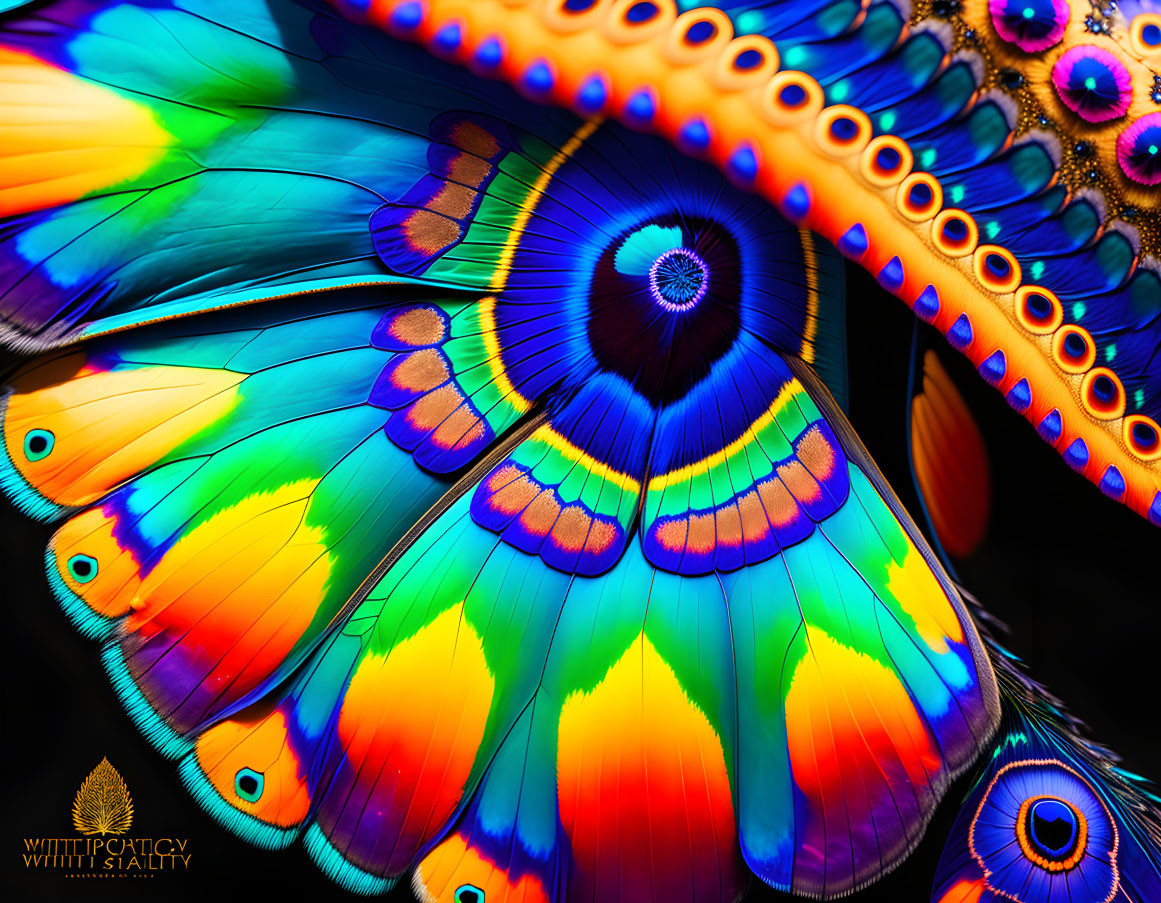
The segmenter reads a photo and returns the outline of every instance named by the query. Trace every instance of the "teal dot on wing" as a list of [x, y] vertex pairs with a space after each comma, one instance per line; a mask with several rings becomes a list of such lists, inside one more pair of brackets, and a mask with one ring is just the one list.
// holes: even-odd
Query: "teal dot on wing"
[[38, 461], [48, 456], [52, 451], [55, 444], [55, 437], [53, 433], [47, 430], [39, 429], [32, 429], [25, 435], [24, 444], [24, 453], [27, 460], [31, 462]]
[[87, 583], [94, 579], [98, 572], [98, 563], [96, 559], [90, 556], [82, 554], [76, 554], [69, 558], [67, 564], [70, 575], [79, 583]]
[[264, 778], [263, 774], [252, 769], [244, 767], [238, 771], [235, 777], [235, 792], [242, 799], [251, 803], [256, 802], [261, 798], [264, 788]]

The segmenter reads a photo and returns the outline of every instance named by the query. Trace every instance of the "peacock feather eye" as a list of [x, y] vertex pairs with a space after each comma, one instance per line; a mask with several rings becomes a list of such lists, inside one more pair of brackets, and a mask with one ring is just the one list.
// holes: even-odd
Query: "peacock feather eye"
[[1018, 834], [1026, 855], [1051, 870], [1055, 865], [1064, 868], [1074, 867], [1084, 853], [1087, 831], [1083, 815], [1063, 800], [1051, 797], [1026, 801], [1022, 808], [1024, 814]]

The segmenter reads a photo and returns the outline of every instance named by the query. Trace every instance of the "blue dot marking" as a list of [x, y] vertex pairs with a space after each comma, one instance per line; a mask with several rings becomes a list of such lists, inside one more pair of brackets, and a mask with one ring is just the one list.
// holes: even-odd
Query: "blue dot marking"
[[1060, 437], [1062, 430], [1062, 419], [1060, 413], [1057, 409], [1052, 409], [1041, 421], [1037, 427], [1037, 431], [1041, 438], [1050, 443], [1054, 444]]
[[879, 273], [877, 279], [880, 285], [885, 289], [893, 293], [898, 291], [902, 287], [905, 275], [901, 260], [896, 255], [882, 269]]
[[973, 330], [969, 319], [965, 313], [961, 313], [948, 331], [947, 336], [950, 343], [957, 349], [962, 350], [971, 344], [973, 337]]
[[694, 118], [685, 123], [679, 134], [679, 141], [689, 149], [697, 151], [705, 150], [709, 145], [711, 137], [708, 126], [704, 119]]
[[1011, 387], [1006, 396], [1006, 400], [1013, 409], [1021, 413], [1025, 412], [1030, 407], [1032, 400], [1032, 396], [1029, 384], [1026, 379], [1022, 378]]
[[1079, 472], [1087, 465], [1089, 458], [1089, 451], [1086, 444], [1083, 439], [1078, 438], [1071, 443], [1064, 453], [1065, 462], [1074, 470]]
[[756, 178], [758, 167], [757, 157], [752, 147], [746, 143], [736, 149], [729, 159], [728, 166], [732, 175], [739, 180], [745, 182], [751, 182]]
[[540, 59], [533, 62], [524, 73], [523, 81], [526, 87], [534, 93], [546, 93], [552, 89], [555, 79], [552, 69], [546, 60]]
[[498, 37], [490, 36], [481, 43], [475, 52], [475, 61], [484, 68], [493, 68], [499, 65], [503, 58], [503, 46]]
[[1003, 378], [1006, 372], [1006, 359], [1004, 353], [1000, 350], [996, 350], [979, 365], [979, 371], [985, 380], [995, 387]]
[[929, 323], [934, 320], [940, 309], [940, 303], [938, 293], [934, 286], [929, 284], [918, 297], [913, 308], [917, 316]]
[[844, 255], [853, 260], [861, 258], [868, 248], [868, 240], [864, 227], [860, 224], [855, 224], [841, 237], [838, 243], [838, 248]]

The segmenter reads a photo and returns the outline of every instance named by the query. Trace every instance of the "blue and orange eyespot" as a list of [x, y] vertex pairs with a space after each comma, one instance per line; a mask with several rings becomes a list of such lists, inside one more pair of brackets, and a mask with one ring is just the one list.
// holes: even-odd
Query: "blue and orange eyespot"
[[776, 74], [768, 83], [763, 92], [762, 112], [773, 123], [780, 126], [794, 125], [817, 117], [824, 104], [824, 94], [817, 81], [804, 73], [793, 71], [784, 71]]
[[560, 33], [572, 33], [591, 26], [594, 20], [605, 13], [599, 0], [554, 0], [546, 4], [543, 14], [544, 20], [548, 27]]
[[1146, 461], [1153, 461], [1161, 459], [1161, 427], [1150, 417], [1137, 414], [1126, 416], [1123, 423], [1123, 434], [1126, 445], [1135, 456]]
[[1066, 871], [1075, 867], [1087, 852], [1088, 826], [1083, 813], [1065, 800], [1052, 796], [1042, 796], [1024, 799], [1017, 816], [1016, 834], [1020, 849], [1028, 860], [1050, 872]]
[[1016, 761], [1000, 768], [985, 791], [969, 829], [969, 851], [984, 872], [983, 886], [997, 897], [1025, 902], [1069, 899], [1111, 900], [1118, 886], [1118, 829], [1109, 811], [1086, 778], [1077, 770], [1057, 759]]
[[1095, 343], [1085, 328], [1072, 324], [1059, 328], [1053, 338], [1053, 356], [1058, 365], [1068, 373], [1079, 374], [1087, 371], [1095, 364], [1096, 352]]
[[863, 177], [870, 183], [878, 187], [888, 187], [896, 184], [909, 174], [913, 165], [913, 154], [907, 143], [892, 135], [882, 135], [871, 139], [863, 153], [860, 166]]
[[657, 36], [666, 28], [676, 14], [676, 7], [672, 0], [616, 0], [609, 12], [601, 21], [603, 33], [614, 43], [637, 43]]
[[721, 52], [731, 39], [733, 33], [731, 20], [724, 11], [710, 7], [703, 7], [683, 13], [678, 17], [662, 45], [662, 54], [668, 61], [677, 65], [689, 65], [706, 60]]
[[961, 210], [950, 209], [942, 211], [937, 215], [932, 225], [932, 239], [937, 248], [943, 253], [952, 257], [962, 257], [975, 250], [979, 239], [979, 231], [973, 217]]
[[1109, 420], [1121, 417], [1125, 413], [1126, 399], [1123, 384], [1112, 370], [1101, 366], [1090, 370], [1084, 377], [1081, 387], [1081, 398], [1088, 412], [1099, 419]]
[[1130, 44], [1134, 52], [1140, 56], [1161, 55], [1161, 11], [1151, 13], [1139, 13], [1131, 20], [1129, 28]]
[[1063, 322], [1063, 306], [1055, 294], [1047, 289], [1036, 286], [1021, 286], [1016, 293], [1015, 310], [1018, 321], [1029, 332], [1040, 335], [1045, 335], [1055, 332]]
[[762, 35], [746, 35], [733, 39], [719, 57], [712, 71], [712, 81], [720, 90], [731, 91], [743, 90], [764, 84], [778, 70], [779, 58], [775, 45]]
[[858, 153], [866, 147], [873, 133], [869, 117], [862, 111], [848, 105], [838, 104], [825, 109], [819, 114], [814, 134], [816, 142], [827, 153], [836, 157], [843, 157]]
[[976, 249], [973, 259], [973, 271], [978, 281], [988, 290], [1003, 294], [1015, 291], [1020, 284], [1022, 277], [1021, 267], [1013, 254], [1006, 249], [995, 245], [983, 245]]
[[936, 178], [929, 173], [919, 172], [907, 176], [900, 185], [897, 195], [897, 205], [902, 214], [912, 221], [920, 222], [933, 218], [943, 206], [943, 194], [942, 187]]

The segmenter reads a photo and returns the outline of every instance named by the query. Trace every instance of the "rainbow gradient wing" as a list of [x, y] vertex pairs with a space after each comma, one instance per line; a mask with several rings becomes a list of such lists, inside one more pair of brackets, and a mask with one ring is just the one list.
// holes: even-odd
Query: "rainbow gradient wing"
[[[956, 591], [843, 416], [842, 258], [857, 260], [943, 332], [1104, 491], [1148, 515], [1154, 507], [1156, 275], [1147, 228], [1135, 236], [1089, 192], [1063, 191], [1058, 139], [1017, 128], [1013, 103], [984, 79], [995, 67], [952, 26], [911, 27], [895, 3], [763, 4], [762, 10], [696, 11], [674, 26], [671, 4], [648, 4], [636, 23], [626, 3], [553, 19], [546, 5], [447, 4], [175, 1], [151, 3], [50, 2], [14, 12], [1, 26], [0, 314], [10, 345], [43, 351], [13, 375], [4, 410], [3, 490], [31, 515], [60, 522], [47, 557], [51, 584], [79, 628], [98, 639], [115, 688], [148, 738], [174, 759], [196, 799], [234, 832], [269, 848], [301, 841], [323, 870], [352, 891], [379, 893], [408, 873], [425, 900], [735, 900], [753, 876], [790, 893], [831, 899], [865, 887], [909, 854], [951, 781], [989, 747], [1001, 704], [988, 654]], [[1093, 846], [1127, 836], [1116, 892], [1136, 903], [1153, 893], [1149, 840], [1066, 735], [1016, 706], [1005, 742], [968, 820], [1004, 793], [1051, 784], [1067, 811], [1089, 813]], [[943, 903], [991, 892], [987, 852], [949, 862]], [[770, 78], [808, 107], [763, 113], [777, 149], [739, 137]], [[673, 83], [707, 108], [671, 112]], [[962, 817], [948, 855], [976, 848]], [[575, 112], [534, 104], [484, 72]], [[426, 41], [444, 61], [371, 27]], [[576, 67], [608, 52], [608, 66], [591, 78]], [[716, 27], [702, 48], [691, 36], [699, 21]], [[1121, 191], [1150, 216], [1146, 191]], [[1055, 903], [1051, 879], [1030, 900]]]

